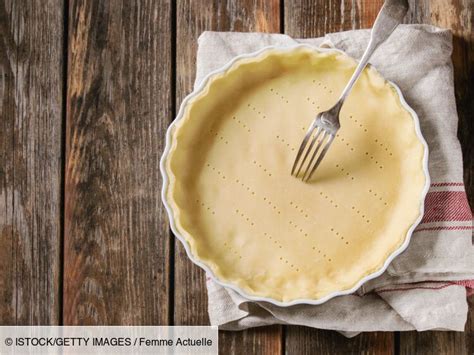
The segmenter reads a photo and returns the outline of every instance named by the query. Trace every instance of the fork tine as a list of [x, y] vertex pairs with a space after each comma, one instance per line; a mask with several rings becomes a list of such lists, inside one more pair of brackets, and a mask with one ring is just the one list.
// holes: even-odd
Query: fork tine
[[323, 134], [317, 145], [305, 170], [304, 171], [302, 179], [304, 182], [304, 179], [308, 172], [310, 170], [314, 160], [322, 144], [325, 140], [327, 136], [327, 132], [323, 129], [321, 130]]
[[308, 156], [321, 133], [322, 132], [324, 132], [321, 127], [318, 127], [318, 129], [311, 142], [308, 148], [298, 169], [295, 176], [298, 176]]
[[[315, 126], [313, 125], [311, 125], [302, 142], [300, 146], [291, 171], [291, 175], [293, 175], [296, 168], [298, 164], [300, 158], [313, 132], [315, 128]], [[318, 129], [319, 131], [319, 126]]]
[[321, 162], [327, 152], [335, 137], [334, 135], [330, 134], [329, 133], [329, 138], [326, 144], [316, 162], [309, 175], [306, 179], [303, 177], [303, 181], [309, 181], [309, 180]]

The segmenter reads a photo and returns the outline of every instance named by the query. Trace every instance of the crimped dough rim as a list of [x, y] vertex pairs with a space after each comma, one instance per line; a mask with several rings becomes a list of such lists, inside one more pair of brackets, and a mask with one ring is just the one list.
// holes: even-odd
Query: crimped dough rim
[[[187, 232], [181, 223], [181, 212], [173, 197], [176, 181], [174, 174], [171, 170], [169, 164], [177, 147], [174, 137], [178, 129], [176, 125], [185, 125], [186, 117], [186, 111], [197, 101], [209, 94], [209, 90], [215, 81], [226, 76], [231, 70], [239, 70], [242, 64], [252, 62], [257, 64], [266, 60], [269, 56], [300, 51], [311, 51], [315, 53], [344, 54], [340, 51], [332, 49], [318, 49], [305, 45], [284, 48], [272, 47], [265, 48], [258, 52], [236, 58], [223, 68], [208, 75], [201, 85], [183, 101], [177, 118], [168, 129], [166, 147], [160, 165], [163, 178], [163, 200], [169, 216], [172, 230], [185, 247], [187, 253], [191, 260], [206, 271], [215, 281], [224, 286], [232, 289], [252, 300], [269, 302], [282, 306], [287, 306], [300, 303], [315, 304], [320, 304], [335, 296], [352, 293], [365, 282], [383, 273], [395, 256], [401, 253], [407, 246], [413, 230], [420, 221], [423, 214], [423, 203], [429, 184], [429, 176], [427, 166], [428, 148], [421, 134], [418, 119], [415, 113], [405, 102], [398, 87], [392, 83], [387, 82], [395, 91], [403, 107], [410, 115], [413, 121], [415, 134], [423, 148], [423, 155], [420, 166], [425, 179], [423, 188], [418, 191], [419, 199], [419, 207], [417, 215], [396, 247], [381, 258], [381, 262], [371, 270], [367, 270], [367, 274], [349, 284], [343, 285], [340, 290], [336, 290], [319, 297], [301, 298], [295, 297], [287, 299], [252, 293], [240, 285], [226, 279], [216, 271], [216, 265], [210, 260], [203, 261], [195, 247], [195, 238]], [[381, 76], [374, 71], [375, 75]]]

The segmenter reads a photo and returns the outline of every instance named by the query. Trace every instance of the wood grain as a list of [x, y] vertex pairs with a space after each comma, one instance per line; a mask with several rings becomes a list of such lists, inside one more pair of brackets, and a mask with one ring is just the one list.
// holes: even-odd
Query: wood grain
[[363, 333], [353, 338], [348, 338], [334, 331], [318, 330], [304, 327], [288, 326], [286, 334], [286, 353], [289, 354], [386, 354], [392, 354], [394, 350], [394, 346], [393, 333], [387, 332], [383, 332]]
[[285, 33], [298, 38], [306, 38], [319, 37], [323, 36], [327, 33], [363, 28], [370, 28], [384, 0], [374, 0], [358, 1], [344, 0], [340, 1], [336, 0], [300, 0], [290, 1], [288, 0], [284, 2], [285, 26]]
[[[204, 30], [227, 31], [252, 31], [279, 32], [280, 16], [279, 0], [262, 0], [252, 1], [248, 0], [228, 1], [189, 1], [181, 0], [177, 2], [176, 67], [176, 104], [179, 105], [184, 97], [192, 91], [195, 74], [197, 39]], [[203, 271], [189, 261], [181, 244], [176, 241], [175, 266], [175, 324], [208, 324], [207, 305], [207, 297], [205, 289], [205, 276]], [[231, 332], [221, 333], [219, 347], [222, 354], [239, 352], [262, 353], [276, 354], [281, 352], [281, 327], [274, 327], [270, 329], [254, 329], [243, 332]]]
[[466, 349], [466, 353], [469, 354], [474, 354], [474, 297], [472, 294], [468, 299], [468, 301], [469, 311], [465, 329], [466, 333], [465, 343]]
[[171, 1], [73, 1], [69, 5], [69, 30], [65, 189], [65, 207], [64, 324], [148, 325], [169, 323], [169, 229], [160, 198], [161, 181], [158, 164], [163, 148], [163, 136], [171, 114]]
[[[307, 38], [323, 36], [327, 33], [360, 28], [370, 28], [384, 0], [370, 1], [343, 1], [321, 0], [314, 1], [310, 0], [297, 0], [295, 1], [285, 1], [285, 28], [283, 32], [297, 38]], [[393, 333], [365, 333], [358, 336], [354, 339], [348, 339], [335, 332], [325, 331], [303, 327], [287, 327], [285, 344], [287, 354], [324, 354], [353, 353], [388, 354], [393, 352], [395, 344]]]
[[58, 324], [60, 320], [60, 250], [61, 182], [62, 96], [63, 6], [61, 1], [52, 0], [41, 3], [24, 0], [12, 1], [0, 1], [0, 218], [0, 325], [25, 324]]
[[219, 354], [243, 354], [274, 355], [278, 355], [283, 353], [282, 334], [282, 327], [278, 325], [274, 326], [270, 326], [250, 329], [238, 332], [221, 331], [219, 334]]

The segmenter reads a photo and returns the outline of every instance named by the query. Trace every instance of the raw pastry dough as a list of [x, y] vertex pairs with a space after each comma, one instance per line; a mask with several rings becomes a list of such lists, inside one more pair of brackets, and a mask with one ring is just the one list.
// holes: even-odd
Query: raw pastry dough
[[341, 110], [341, 129], [326, 157], [308, 184], [289, 175], [296, 151], [310, 123], [318, 112], [329, 108], [335, 101], [355, 68], [355, 60], [339, 52], [321, 52], [307, 48], [299, 48], [291, 51], [269, 50], [255, 58], [239, 60], [226, 71], [213, 77], [202, 91], [186, 105], [183, 117], [172, 130], [172, 146], [165, 165], [170, 181], [166, 194], [178, 231], [189, 244], [191, 252], [196, 259], [208, 266], [219, 280], [238, 287], [248, 294], [283, 301], [302, 299], [319, 299], [333, 292], [350, 289], [364, 277], [379, 270], [390, 255], [402, 245], [410, 228], [420, 217], [424, 186], [427, 179], [423, 166], [425, 147], [416, 132], [414, 118], [402, 105], [395, 88], [371, 68], [365, 70]]

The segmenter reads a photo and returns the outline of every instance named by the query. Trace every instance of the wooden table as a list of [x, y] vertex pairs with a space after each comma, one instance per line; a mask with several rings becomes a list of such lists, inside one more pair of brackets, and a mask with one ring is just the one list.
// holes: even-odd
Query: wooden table
[[[144, 324], [208, 324], [207, 303], [203, 272], [187, 260], [183, 247], [171, 235], [160, 195], [161, 180], [158, 163], [164, 144], [164, 133], [184, 96], [191, 91], [194, 79], [197, 38], [203, 30], [281, 32], [297, 37], [321, 36], [328, 32], [370, 27], [383, 0], [293, 0], [175, 1], [83, 0], [0, 0], [1, 44], [0, 200], [0, 324]], [[472, 306], [465, 333], [444, 332], [368, 333], [349, 340], [335, 332], [292, 326], [275, 326], [241, 332], [221, 332], [220, 345], [223, 355], [230, 352], [249, 353], [329, 354], [343, 352], [426, 354], [472, 354], [474, 350], [474, 314]], [[428, 23], [451, 28], [454, 34], [453, 58], [459, 118], [459, 137], [463, 146], [466, 186], [470, 194], [471, 207], [474, 200], [474, 153], [472, 141], [474, 130], [474, 4], [472, 0], [411, 0], [411, 10], [405, 21], [411, 23]]]

